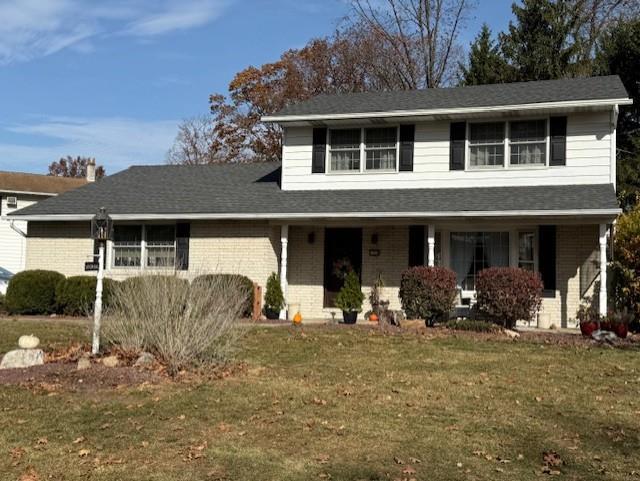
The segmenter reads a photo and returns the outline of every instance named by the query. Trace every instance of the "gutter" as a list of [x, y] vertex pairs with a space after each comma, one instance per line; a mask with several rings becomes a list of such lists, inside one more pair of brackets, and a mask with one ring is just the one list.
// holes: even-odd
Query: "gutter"
[[366, 119], [385, 117], [409, 117], [451, 115], [460, 115], [482, 113], [493, 113], [528, 110], [549, 109], [565, 110], [570, 108], [595, 107], [618, 105], [629, 105], [633, 103], [633, 99], [627, 98], [553, 102], [546, 102], [530, 104], [518, 104], [498, 106], [474, 107], [465, 107], [450, 109], [445, 108], [433, 109], [399, 110], [353, 113], [329, 114], [289, 115], [268, 115], [261, 117], [261, 122], [283, 122], [308, 121]]
[[[456, 218], [527, 217], [580, 216], [618, 216], [622, 211], [618, 207], [608, 209], [578, 209], [556, 210], [525, 210], [491, 211], [442, 211], [428, 212], [422, 211], [412, 212], [334, 212], [298, 213], [201, 213], [131, 214], [111, 214], [112, 219], [117, 221], [152, 220], [268, 220], [306, 219], [359, 218], [365, 219], [378, 218]], [[40, 215], [39, 214], [14, 216], [26, 221], [90, 221], [94, 214], [62, 214]]]
[[[24, 270], [26, 267], [26, 240], [21, 243], [21, 270]], [[15, 220], [11, 219], [9, 223], [10, 228], [21, 236], [25, 239], [27, 238], [27, 234], [15, 225]]]

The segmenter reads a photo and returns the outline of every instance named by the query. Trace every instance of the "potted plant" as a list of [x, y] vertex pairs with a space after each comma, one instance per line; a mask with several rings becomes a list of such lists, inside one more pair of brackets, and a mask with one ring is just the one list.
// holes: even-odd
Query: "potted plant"
[[266, 287], [264, 313], [267, 319], [274, 320], [279, 318], [279, 313], [284, 307], [284, 296], [281, 288], [279, 276], [274, 272], [272, 272], [267, 281]]
[[610, 330], [616, 334], [616, 336], [623, 339], [627, 337], [628, 333], [628, 329], [629, 323], [633, 320], [633, 316], [626, 307], [619, 311], [609, 312], [609, 318]]
[[335, 305], [343, 311], [343, 319], [345, 324], [355, 324], [357, 319], [357, 314], [362, 310], [362, 306], [365, 296], [362, 292], [359, 280], [357, 275], [354, 271], [350, 271], [346, 276], [344, 285], [336, 296]]
[[582, 335], [586, 337], [591, 337], [592, 333], [599, 329], [600, 316], [592, 302], [591, 298], [588, 296], [580, 306], [576, 314], [576, 317], [579, 324]]
[[379, 272], [371, 288], [369, 296], [369, 302], [371, 306], [371, 310], [367, 312], [365, 317], [369, 319], [370, 322], [376, 323], [386, 319], [388, 315], [388, 309], [390, 302], [381, 299], [382, 291], [384, 287], [384, 280]]

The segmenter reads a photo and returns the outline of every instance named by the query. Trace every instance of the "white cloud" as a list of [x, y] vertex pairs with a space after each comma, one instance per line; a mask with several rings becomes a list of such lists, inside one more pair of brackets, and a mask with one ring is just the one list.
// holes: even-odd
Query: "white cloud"
[[11, 133], [29, 136], [29, 145], [14, 142], [0, 143], [0, 170], [22, 170], [45, 173], [49, 163], [67, 155], [95, 156], [99, 164], [105, 165], [108, 175], [133, 165], [164, 163], [166, 154], [174, 139], [177, 131], [178, 120], [149, 121], [126, 118], [93, 118], [81, 119], [61, 117], [39, 119], [33, 122], [10, 126], [3, 129]]
[[91, 0], [0, 0], [0, 64], [26, 61], [51, 54], [73, 46], [79, 51], [91, 50], [91, 40], [115, 34], [147, 38], [206, 25], [220, 16], [231, 0], [114, 0], [109, 2], [108, 6]]

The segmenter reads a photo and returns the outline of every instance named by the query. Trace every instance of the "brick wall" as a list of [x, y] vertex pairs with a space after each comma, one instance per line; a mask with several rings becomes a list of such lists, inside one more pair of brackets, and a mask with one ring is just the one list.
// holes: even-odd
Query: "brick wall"
[[26, 269], [46, 269], [58, 271], [67, 276], [86, 274], [84, 270], [84, 263], [93, 259], [93, 242], [90, 238], [90, 224], [86, 222], [29, 222], [27, 230]]

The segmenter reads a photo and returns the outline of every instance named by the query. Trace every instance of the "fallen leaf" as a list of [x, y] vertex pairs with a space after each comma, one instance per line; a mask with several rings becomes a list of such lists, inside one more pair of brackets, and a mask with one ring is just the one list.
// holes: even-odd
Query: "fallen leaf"
[[90, 453], [91, 451], [88, 449], [82, 449], [78, 451], [78, 456], [81, 457], [87, 457]]
[[318, 463], [322, 464], [326, 464], [329, 462], [330, 456], [326, 454], [319, 454], [319, 455], [315, 457], [315, 459]]
[[73, 444], [78, 444], [84, 442], [86, 438], [82, 436], [77, 438], [73, 441]]
[[403, 474], [416, 474], [416, 470], [412, 467], [410, 466], [406, 466], [402, 471]]
[[18, 478], [18, 481], [37, 481], [40, 479], [37, 473], [34, 468], [30, 467], [30, 468]]
[[395, 455], [393, 459], [395, 463], [400, 465], [404, 464], [404, 461], [398, 457], [396, 456]]

